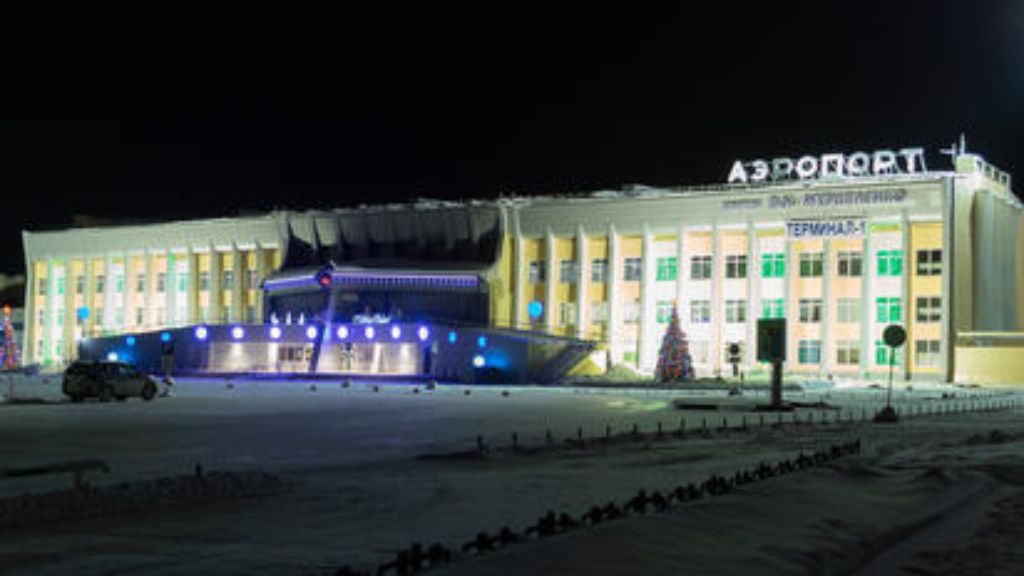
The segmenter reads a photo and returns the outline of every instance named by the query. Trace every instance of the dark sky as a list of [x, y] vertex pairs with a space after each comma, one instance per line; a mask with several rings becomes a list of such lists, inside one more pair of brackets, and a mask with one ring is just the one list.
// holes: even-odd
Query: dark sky
[[0, 272], [23, 269], [20, 230], [64, 227], [74, 213], [138, 221], [228, 215], [244, 210], [345, 206], [418, 197], [460, 198], [581, 191], [632, 183], [667, 185], [724, 182], [733, 159], [926, 146], [932, 167], [945, 165], [937, 150], [966, 131], [970, 148], [1011, 173], [1024, 175], [1024, 1], [933, 0], [926, 2], [707, 3], [675, 2], [674, 7], [644, 8], [579, 1], [533, 8], [524, 3], [417, 2], [414, 9], [393, 4], [321, 11], [286, 1], [271, 6], [181, 10], [178, 3], [114, 9], [49, 7], [0, 15], [3, 79], [0, 90], [1, 184], [10, 217], [0, 233]]

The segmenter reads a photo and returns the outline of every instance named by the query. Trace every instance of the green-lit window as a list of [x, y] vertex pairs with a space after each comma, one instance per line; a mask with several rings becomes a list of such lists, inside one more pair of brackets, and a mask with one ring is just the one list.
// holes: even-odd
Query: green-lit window
[[[883, 340], [877, 339], [875, 342], [875, 364], [879, 366], [888, 366], [890, 362], [890, 347], [886, 346]], [[895, 353], [894, 364], [898, 365], [902, 363], [902, 348], [896, 348]]]
[[56, 291], [58, 295], [64, 295], [65, 281], [64, 277], [56, 277]]
[[666, 323], [670, 320], [672, 312], [672, 300], [659, 300], [656, 305], [656, 314], [658, 323]]
[[115, 293], [123, 293], [124, 289], [124, 274], [120, 274], [115, 277]]
[[775, 299], [762, 299], [761, 304], [761, 317], [767, 319], [784, 317], [784, 300], [780, 298]]
[[657, 259], [657, 274], [656, 279], [659, 281], [669, 281], [676, 280], [677, 276], [677, 257], [665, 257]]
[[897, 323], [902, 322], [902, 306], [900, 298], [896, 297], [882, 297], [876, 298], [877, 322], [882, 323]]
[[178, 291], [183, 293], [188, 291], [189, 277], [187, 273], [179, 273], [177, 277], [178, 285]]
[[785, 276], [785, 254], [781, 253], [763, 253], [761, 260], [761, 274], [763, 278], [781, 278]]
[[879, 250], [876, 257], [877, 265], [877, 272], [878, 276], [901, 276], [903, 269], [903, 254], [902, 250]]

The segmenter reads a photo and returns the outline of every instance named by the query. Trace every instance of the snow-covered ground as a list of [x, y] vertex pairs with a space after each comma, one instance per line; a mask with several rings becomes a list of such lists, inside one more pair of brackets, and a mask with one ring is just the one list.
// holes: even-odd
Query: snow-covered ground
[[[0, 572], [43, 574], [153, 573], [158, 574], [329, 574], [344, 564], [369, 571], [414, 541], [456, 548], [482, 530], [493, 532], [504, 525], [520, 531], [549, 509], [578, 515], [594, 504], [626, 500], [640, 488], [664, 489], [846, 440], [862, 437], [866, 452], [822, 468], [747, 485], [734, 494], [677, 507], [667, 514], [625, 519], [459, 561], [436, 572], [456, 574], [601, 574], [756, 573], [898, 572], [904, 565], [929, 572], [994, 573], [1020, 566], [1014, 539], [1024, 535], [1020, 513], [1024, 506], [1024, 425], [1017, 410], [913, 418], [892, 427], [860, 422], [884, 403], [884, 390], [852, 389], [787, 395], [790, 400], [828, 403], [840, 410], [803, 409], [783, 417], [785, 428], [770, 427], [779, 416], [748, 411], [762, 396], [670, 391], [499, 387], [384, 385], [291, 381], [179, 380], [171, 397], [145, 402], [71, 404], [60, 400], [58, 377], [0, 380], [0, 396], [49, 402], [0, 405], [0, 470], [87, 458], [104, 459], [112, 472], [86, 476], [95, 485], [191, 473], [198, 462], [207, 470], [265, 470], [293, 484], [292, 491], [280, 495], [23, 528], [0, 535]], [[897, 389], [894, 400], [904, 413], [934, 412], [1017, 399], [1003, 392], [919, 386], [915, 390]], [[66, 476], [0, 479], [0, 498], [67, 487], [72, 480]], [[719, 410], [675, 410], [672, 399], [719, 404]], [[621, 437], [635, 425], [648, 435], [642, 442]], [[488, 452], [484, 458], [470, 458], [480, 435]], [[583, 446], [566, 443], [583, 431]], [[660, 422], [666, 438], [651, 437]], [[669, 435], [682, 427], [688, 432], [683, 439]], [[510, 450], [514, 432], [522, 450]], [[609, 430], [615, 441], [599, 441]]]

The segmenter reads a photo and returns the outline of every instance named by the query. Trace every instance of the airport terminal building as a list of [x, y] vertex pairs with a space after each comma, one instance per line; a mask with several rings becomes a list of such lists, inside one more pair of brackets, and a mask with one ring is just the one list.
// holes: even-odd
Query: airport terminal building
[[[723, 184], [680, 188], [635, 187], [577, 195], [454, 202], [432, 201], [309, 212], [279, 211], [259, 216], [23, 233], [27, 273], [23, 359], [58, 368], [77, 354], [80, 340], [190, 326], [316, 326], [341, 346], [341, 328], [386, 323], [502, 330], [504, 334], [546, 335], [596, 343], [575, 370], [601, 370], [610, 362], [652, 372], [671, 311], [677, 306], [699, 375], [730, 374], [730, 344], [740, 345], [740, 367], [747, 372], [762, 370], [755, 357], [757, 318], [787, 319], [787, 372], [867, 378], [888, 371], [889, 358], [880, 336], [889, 323], [906, 327], [908, 343], [897, 357], [897, 371], [904, 377], [948, 381], [1000, 382], [992, 367], [1021, 356], [1013, 335], [1024, 327], [1024, 214], [1007, 175], [961, 148], [949, 170], [928, 170], [922, 149], [736, 161]], [[350, 345], [344, 366], [334, 363], [332, 371], [354, 371]], [[281, 371], [281, 362], [269, 361], [247, 369]], [[277, 351], [278, 359], [295, 360], [295, 354]], [[379, 357], [358, 370], [381, 365]]]

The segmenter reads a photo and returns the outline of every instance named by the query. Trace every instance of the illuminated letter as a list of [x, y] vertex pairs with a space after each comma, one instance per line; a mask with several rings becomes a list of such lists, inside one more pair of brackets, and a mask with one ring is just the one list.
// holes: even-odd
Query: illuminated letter
[[747, 175], [742, 162], [737, 160], [734, 164], [730, 172], [728, 179], [728, 184], [737, 181], [745, 183], [748, 181]]
[[924, 152], [922, 148], [907, 148], [899, 150], [899, 153], [904, 157], [906, 165], [906, 171], [909, 173], [914, 173], [918, 172], [917, 162], [919, 159], [920, 165], [920, 171], [927, 171], [925, 163]]
[[762, 160], [757, 160], [750, 163], [750, 166], [753, 171], [750, 175], [750, 180], [753, 182], [760, 182], [765, 180], [768, 175], [768, 164]]
[[872, 173], [877, 175], [894, 173], [898, 172], [898, 168], [896, 160], [896, 156], [894, 152], [889, 150], [880, 150], [873, 153]]
[[847, 174], [853, 176], [862, 176], [868, 173], [870, 163], [870, 158], [866, 153], [858, 152], [851, 155], [847, 158]]
[[824, 178], [831, 176], [839, 177], [843, 176], [843, 172], [844, 158], [842, 154], [832, 153], [834, 154], [824, 154], [821, 158], [821, 177]]
[[792, 174], [794, 165], [792, 160], [789, 158], [777, 158], [772, 161], [772, 165], [771, 180], [781, 180], [790, 178]]
[[796, 170], [799, 178], [803, 179], [812, 177], [818, 172], [818, 160], [811, 156], [803, 156], [796, 162]]

